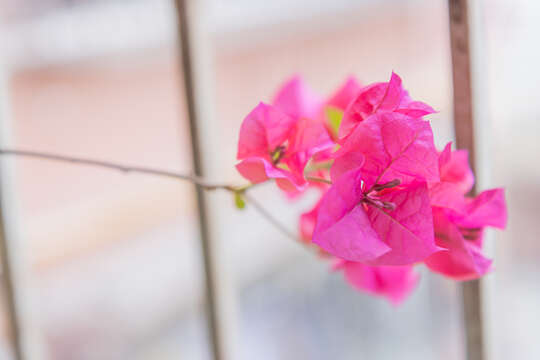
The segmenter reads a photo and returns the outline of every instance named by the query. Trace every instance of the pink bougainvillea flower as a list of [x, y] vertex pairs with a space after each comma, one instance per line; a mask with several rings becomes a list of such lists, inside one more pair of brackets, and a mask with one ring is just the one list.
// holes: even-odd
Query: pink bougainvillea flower
[[[338, 131], [343, 117], [344, 111], [348, 105], [358, 94], [361, 88], [359, 82], [351, 75], [326, 101], [323, 107], [323, 110], [320, 116], [329, 134], [333, 141], [337, 142], [338, 138]], [[331, 159], [331, 149], [323, 154], [319, 155], [318, 159], [323, 161]]]
[[[301, 77], [297, 75], [293, 77], [282, 86], [274, 98], [273, 105], [298, 121], [295, 131], [292, 138], [294, 142], [291, 146], [291, 150], [294, 155], [287, 158], [288, 166], [294, 167], [298, 173], [300, 167], [304, 167], [307, 162], [306, 158], [310, 158], [315, 155], [318, 155], [315, 159], [319, 161], [325, 161], [329, 159], [329, 155], [334, 145], [331, 135], [328, 131], [326, 123], [320, 120], [321, 115], [324, 107], [324, 101], [308, 87]], [[341, 95], [340, 99], [346, 95]]]
[[425, 260], [425, 264], [433, 271], [458, 280], [468, 280], [478, 278], [490, 271], [492, 261], [482, 255], [483, 229], [478, 229], [471, 231], [461, 229], [450, 220], [448, 216], [442, 208], [433, 208], [436, 239], [437, 244], [444, 249], [433, 254]]
[[458, 280], [465, 280], [474, 279], [482, 276], [490, 270], [492, 261], [482, 255], [483, 235], [485, 225], [504, 229], [506, 225], [507, 215], [503, 189], [491, 189], [483, 192], [475, 198], [466, 200], [465, 214], [457, 214], [453, 211], [440, 207], [433, 207], [435, 235], [437, 245], [443, 249], [427, 258], [425, 263], [431, 270]]
[[394, 305], [398, 305], [408, 297], [415, 288], [419, 280], [419, 274], [413, 270], [413, 266], [371, 266], [356, 262], [340, 260], [334, 266], [334, 270], [342, 270], [347, 281], [355, 288], [373, 295], [385, 297]]
[[478, 278], [490, 271], [492, 261], [482, 254], [483, 237], [484, 227], [489, 226], [505, 228], [507, 215], [503, 189], [495, 189], [482, 192], [475, 199], [466, 198], [465, 194], [471, 189], [474, 183], [474, 178], [468, 162], [468, 153], [463, 150], [451, 151], [449, 142], [440, 154], [439, 159], [441, 181], [430, 185], [430, 201], [433, 209], [435, 236], [437, 245], [443, 249], [427, 258], [425, 262], [428, 267], [434, 271], [458, 280], [466, 280]]
[[[278, 92], [273, 103], [276, 107], [294, 118], [299, 119], [305, 118], [315, 120], [321, 123], [325, 128], [329, 137], [334, 142], [337, 138], [337, 129], [343, 115], [344, 110], [348, 104], [358, 93], [360, 86], [354, 78], [350, 77], [335, 93], [330, 96], [328, 100], [324, 101], [311, 90], [299, 76], [295, 76], [285, 83]], [[332, 147], [328, 148], [317, 153], [314, 160], [318, 162], [327, 161], [331, 159]]]
[[350, 76], [338, 89], [335, 93], [331, 95], [327, 101], [326, 100], [325, 106], [330, 106], [338, 109], [344, 111], [352, 101], [357, 97], [361, 90], [361, 86], [354, 76]]
[[459, 192], [465, 194], [470, 191], [474, 183], [474, 176], [468, 161], [468, 150], [457, 150], [451, 151], [451, 143], [448, 143], [440, 154], [439, 161], [441, 182], [446, 182], [454, 184]]
[[320, 208], [321, 200], [319, 200], [312, 209], [308, 211], [301, 214], [299, 221], [299, 230], [301, 238], [304, 242], [309, 243], [312, 241], [313, 234], [315, 227], [316, 222], [318, 213]]
[[474, 183], [474, 177], [468, 163], [468, 154], [466, 150], [461, 150], [451, 151], [451, 143], [448, 143], [439, 155], [440, 181], [429, 184], [430, 192], [430, 197], [432, 206], [439, 206], [460, 213], [464, 213], [466, 204], [464, 195], [471, 189]]
[[368, 188], [377, 183], [385, 183], [398, 178], [402, 184], [407, 184], [419, 178], [429, 183], [439, 181], [439, 172], [438, 155], [433, 142], [433, 136], [431, 128], [427, 121], [413, 119], [405, 115], [397, 113], [381, 113], [372, 116], [358, 124], [354, 131], [349, 135], [340, 148], [334, 155], [336, 159], [331, 170], [331, 175], [333, 182], [337, 179], [346, 171], [361, 167], [363, 175], [363, 180]]
[[337, 179], [322, 199], [312, 241], [334, 256], [346, 260], [367, 263], [371, 265], [406, 265], [421, 261], [438, 249], [434, 242], [432, 215], [426, 182], [414, 181], [404, 186], [399, 186], [400, 181], [395, 179], [385, 184], [377, 183], [370, 187], [364, 185], [362, 169], [355, 169], [347, 172]]
[[284, 156], [285, 148], [284, 144], [288, 141], [295, 125], [294, 119], [272, 106], [260, 103], [243, 121], [240, 131], [237, 158], [242, 161], [237, 165], [237, 170], [247, 179], [254, 183], [264, 182], [270, 178], [275, 178], [279, 185], [287, 191], [291, 191], [295, 188], [299, 190], [305, 187], [305, 181], [299, 176], [277, 166]]
[[297, 192], [306, 188], [307, 184], [303, 172], [306, 163], [314, 153], [333, 146], [333, 142], [329, 138], [322, 124], [306, 118], [295, 119], [273, 106], [261, 103], [243, 120], [240, 132], [237, 157], [241, 161], [237, 166], [237, 170], [247, 179], [254, 183], [264, 182], [270, 178], [275, 179], [278, 186], [287, 192]]
[[296, 75], [282, 85], [280, 89], [275, 96], [272, 104], [293, 118], [309, 118], [314, 119], [318, 118], [325, 107], [330, 107], [344, 111], [348, 105], [358, 94], [361, 88], [359, 83], [354, 77], [350, 77], [325, 101], [314, 92], [309, 87], [300, 76]]
[[506, 203], [504, 193], [504, 189], [499, 188], [484, 191], [474, 198], [472, 199], [466, 199], [466, 212], [465, 216], [457, 216], [453, 215], [453, 220], [462, 227], [467, 228], [475, 228], [485, 226], [489, 226], [501, 229], [506, 228], [507, 218], [507, 214]]
[[440, 173], [440, 182], [431, 184], [430, 191], [431, 205], [442, 208], [451, 216], [453, 220], [458, 221], [460, 226], [470, 227], [491, 226], [499, 228], [504, 228], [506, 221], [506, 207], [503, 189], [495, 189], [484, 191], [474, 198], [468, 198], [464, 195], [468, 193], [474, 184], [474, 177], [468, 162], [468, 155], [466, 150], [450, 150], [450, 142], [441, 153], [439, 157]]
[[[348, 105], [358, 94], [361, 87], [354, 77], [349, 77], [342, 86], [325, 101], [313, 92], [306, 84], [300, 76], [294, 76], [282, 86], [274, 98], [273, 105], [290, 116], [296, 119], [310, 119], [316, 121], [309, 123], [312, 128], [315, 122], [319, 122], [323, 125], [327, 132], [328, 137], [334, 142], [337, 138], [337, 130], [343, 116], [343, 112]], [[327, 146], [322, 150], [312, 151], [315, 162], [322, 162], [330, 160], [333, 146]], [[320, 135], [319, 128], [317, 130]]]
[[300, 118], [293, 129], [289, 141], [287, 152], [283, 160], [293, 173], [302, 174], [307, 163], [314, 155], [322, 151], [333, 148], [334, 144], [323, 125], [317, 121], [307, 118]]
[[296, 75], [284, 83], [274, 98], [272, 104], [283, 112], [296, 119], [303, 118], [315, 119], [318, 115], [323, 105], [323, 100], [308, 87], [300, 76]]
[[401, 113], [414, 118], [418, 118], [436, 112], [428, 105], [418, 101], [413, 101], [409, 96], [407, 91], [403, 89], [401, 78], [396, 74], [393, 71], [389, 82], [372, 84], [361, 89], [355, 100], [350, 103], [345, 112], [339, 131], [339, 138], [343, 139], [348, 136], [359, 123], [368, 118], [372, 114], [384, 112], [392, 112]]
[[[313, 182], [313, 186], [317, 188], [320, 192], [320, 196], [313, 208], [301, 214], [299, 220], [299, 230], [301, 238], [304, 242], [312, 243], [313, 234], [319, 210], [321, 205], [322, 199], [324, 195], [330, 187], [330, 185], [325, 183], [319, 182]], [[313, 174], [316, 174], [318, 178], [326, 178], [325, 174], [321, 171], [318, 171]]]
[[[320, 207], [322, 196], [317, 202], [313, 208], [306, 212], [302, 213], [299, 219], [299, 225], [300, 239], [305, 243], [312, 245], [316, 247], [320, 256], [327, 258], [332, 256], [321, 248], [312, 243], [312, 239], [315, 226], [317, 219], [318, 214]], [[321, 193], [324, 194], [324, 192]]]

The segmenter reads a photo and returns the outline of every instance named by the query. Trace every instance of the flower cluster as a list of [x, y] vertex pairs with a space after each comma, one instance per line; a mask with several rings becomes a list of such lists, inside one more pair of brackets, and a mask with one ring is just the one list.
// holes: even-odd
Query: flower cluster
[[487, 190], [473, 198], [465, 196], [473, 187], [474, 177], [468, 163], [468, 153], [464, 150], [451, 150], [450, 143], [440, 152], [435, 148], [431, 126], [423, 117], [435, 112], [429, 105], [412, 99], [403, 87], [399, 76], [392, 72], [391, 80], [362, 87], [354, 78], [350, 78], [328, 99], [317, 96], [297, 77], [290, 80], [280, 90], [271, 104], [260, 103], [243, 121], [238, 144], [238, 171], [253, 184], [273, 179], [282, 190], [293, 198], [312, 186], [320, 192], [320, 198], [313, 208], [300, 216], [299, 226], [302, 239], [319, 247], [323, 257], [333, 259], [333, 269], [343, 272], [348, 282], [358, 289], [388, 298], [392, 303], [399, 303], [413, 290], [418, 281], [418, 275], [412, 267], [423, 262], [430, 270], [457, 280], [466, 280], [481, 277], [491, 269], [491, 261], [482, 254], [483, 229], [488, 226], [504, 229], [506, 222], [506, 208], [503, 189]]

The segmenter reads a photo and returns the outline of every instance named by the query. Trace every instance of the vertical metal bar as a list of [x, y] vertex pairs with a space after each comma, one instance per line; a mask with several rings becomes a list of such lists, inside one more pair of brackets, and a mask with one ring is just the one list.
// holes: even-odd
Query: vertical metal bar
[[[476, 174], [476, 155], [474, 139], [473, 105], [471, 79], [471, 65], [468, 5], [467, 0], [448, 0], [449, 14], [450, 40], [452, 59], [454, 108], [454, 123], [457, 147], [468, 150], [472, 169]], [[482, 315], [482, 299], [481, 284], [479, 280], [461, 283], [461, 291], [466, 339], [466, 359], [471, 360], [485, 360]], [[476, 194], [476, 188], [471, 189], [471, 195]]]
[[[8, 334], [14, 353], [15, 360], [22, 360], [23, 356], [21, 339], [17, 305], [16, 302], [14, 278], [12, 269], [11, 252], [4, 225], [4, 210], [3, 205], [0, 205], [0, 248], [2, 267], [2, 281], [6, 306]], [[0, 188], [0, 200], [2, 197], [2, 191]]]
[[[200, 108], [196, 98], [196, 82], [201, 80], [195, 72], [195, 65], [194, 46], [201, 38], [194, 39], [194, 28], [191, 21], [195, 21], [196, 15], [191, 12], [193, 3], [189, 0], [175, 0], [177, 14], [178, 32], [182, 75], [188, 113], [192, 153], [192, 158], [195, 174], [201, 176], [203, 175], [203, 166], [199, 126], [201, 123]], [[201, 188], [196, 187], [196, 194], [199, 219], [199, 226], [203, 256], [205, 279], [208, 323], [213, 359], [218, 360], [226, 359], [223, 326], [224, 319], [220, 311], [221, 292], [218, 283], [218, 276], [216, 254], [209, 231], [208, 213], [204, 194]]]
[[[16, 274], [14, 261], [13, 250], [9, 241], [5, 222], [6, 218], [6, 206], [7, 202], [3, 186], [5, 174], [4, 162], [7, 160], [0, 159], [0, 255], [2, 275], [2, 282], [6, 307], [7, 319], [7, 328], [9, 339], [13, 349], [15, 360], [24, 360], [19, 311], [17, 304], [17, 292], [15, 280]], [[8, 105], [6, 81], [0, 69], [0, 131], [5, 131], [4, 123], [7, 121], [6, 117], [8, 113], [7, 107]], [[0, 139], [4, 139], [8, 134], [0, 134]]]

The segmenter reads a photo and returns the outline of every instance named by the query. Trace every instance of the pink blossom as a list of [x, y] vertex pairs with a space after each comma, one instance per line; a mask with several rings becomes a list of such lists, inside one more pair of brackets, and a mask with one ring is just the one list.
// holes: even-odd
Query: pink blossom
[[309, 88], [300, 76], [296, 75], [282, 85], [282, 86], [275, 96], [272, 104], [283, 112], [296, 119], [303, 118], [315, 119], [321, 110], [323, 105], [323, 100]]
[[334, 267], [334, 269], [343, 271], [346, 279], [352, 286], [359, 290], [373, 295], [385, 297], [394, 305], [398, 305], [407, 298], [416, 286], [419, 280], [419, 274], [414, 271], [412, 266], [371, 266], [356, 262], [340, 260]]
[[319, 199], [313, 208], [301, 214], [299, 221], [299, 226], [300, 238], [304, 243], [312, 245], [317, 248], [319, 256], [330, 259], [331, 255], [321, 248], [312, 243], [312, 239], [315, 226], [319, 210], [320, 209], [321, 199]]
[[302, 174], [307, 163], [314, 155], [322, 151], [333, 148], [334, 144], [323, 125], [317, 121], [306, 118], [300, 118], [293, 129], [289, 141], [287, 152], [283, 160], [293, 173]]
[[360, 167], [362, 168], [363, 179], [368, 188], [377, 183], [383, 183], [398, 179], [404, 184], [410, 183], [418, 177], [428, 182], [439, 182], [439, 172], [438, 155], [433, 143], [433, 136], [431, 128], [428, 122], [411, 118], [405, 115], [397, 113], [380, 113], [372, 116], [358, 124], [354, 130], [343, 143], [341, 148], [333, 155], [336, 159], [331, 170], [331, 176], [333, 181], [338, 178], [346, 171]]
[[242, 175], [253, 183], [257, 183], [265, 181], [271, 178], [276, 178], [279, 186], [291, 192], [294, 188], [299, 189], [305, 186], [305, 181], [299, 176], [276, 166], [283, 157], [285, 150], [284, 145], [291, 135], [295, 126], [295, 120], [274, 107], [261, 102], [244, 120], [241, 127], [238, 148], [237, 158], [242, 161], [237, 165], [237, 169]]
[[305, 118], [295, 119], [273, 106], [260, 103], [244, 120], [241, 126], [237, 158], [242, 161], [237, 165], [237, 170], [247, 179], [254, 183], [264, 182], [270, 178], [275, 179], [279, 187], [288, 192], [296, 192], [305, 189], [307, 184], [303, 174], [304, 168], [308, 161], [314, 153], [333, 146], [333, 142], [329, 138], [323, 126], [315, 121]]
[[472, 200], [463, 195], [473, 187], [474, 179], [467, 158], [467, 152], [462, 150], [451, 152], [449, 143], [440, 155], [439, 159], [441, 178], [441, 182], [430, 185], [430, 200], [433, 210], [435, 238], [437, 244], [442, 250], [430, 256], [424, 263], [432, 270], [458, 280], [467, 280], [481, 277], [490, 270], [492, 261], [482, 254], [484, 226], [491, 226], [503, 229], [506, 225], [507, 215], [503, 189], [495, 189], [484, 191]]
[[349, 135], [359, 123], [366, 119], [372, 114], [384, 112], [395, 112], [403, 114], [413, 118], [418, 118], [436, 112], [428, 105], [418, 101], [413, 101], [409, 96], [407, 91], [403, 89], [401, 78], [393, 72], [388, 83], [377, 83], [364, 87], [354, 101], [350, 103], [345, 112], [344, 117], [339, 130], [339, 138], [343, 139]]
[[448, 143], [439, 155], [440, 181], [429, 183], [430, 193], [430, 199], [432, 206], [439, 206], [458, 213], [464, 213], [465, 209], [465, 199], [464, 195], [471, 189], [474, 183], [474, 177], [468, 163], [468, 152], [464, 150], [451, 151], [451, 143]]
[[[299, 231], [301, 239], [305, 242], [310, 243], [312, 242], [313, 234], [318, 215], [319, 210], [321, 205], [322, 199], [324, 195], [331, 186], [327, 184], [322, 182], [310, 182], [310, 184], [320, 192], [319, 198], [313, 207], [309, 210], [301, 214], [299, 220]], [[318, 178], [324, 179], [328, 178], [323, 170], [319, 170], [313, 173]]]
[[440, 174], [441, 182], [448, 182], [456, 185], [458, 191], [464, 194], [468, 193], [471, 189], [474, 183], [474, 176], [468, 162], [468, 150], [457, 150], [451, 151], [451, 143], [448, 143], [445, 147], [439, 158]]
[[300, 76], [296, 75], [284, 83], [277, 92], [272, 103], [277, 108], [294, 118], [308, 118], [315, 119], [319, 118], [322, 112], [324, 107], [332, 107], [344, 111], [351, 101], [357, 96], [360, 91], [361, 87], [359, 83], [355, 78], [351, 76], [325, 101], [311, 89]]
[[[359, 92], [360, 86], [354, 77], [349, 77], [342, 86], [326, 100], [324, 100], [313, 92], [307, 85], [299, 75], [293, 77], [282, 86], [274, 98], [273, 105], [294, 118], [299, 119], [305, 118], [315, 120], [321, 123], [326, 130], [328, 135], [333, 142], [337, 139], [337, 126], [331, 123], [336, 118], [328, 119], [328, 113], [341, 118], [344, 110], [350, 102]], [[319, 162], [327, 161], [331, 159], [332, 147], [328, 147], [315, 153], [314, 161]]]
[[421, 261], [439, 249], [434, 242], [432, 215], [426, 183], [418, 180], [411, 182], [405, 186], [399, 186], [399, 179], [386, 184], [379, 184], [366, 188], [361, 168], [347, 172], [337, 179], [322, 199], [312, 241], [334, 256], [346, 260], [367, 263], [371, 265], [406, 265]]
[[[241, 128], [238, 149], [238, 171], [254, 184], [274, 178], [278, 186], [292, 198], [311, 185], [322, 193], [314, 207], [300, 216], [299, 231], [304, 242], [318, 246], [321, 253], [338, 261], [336, 269], [342, 270], [348, 282], [360, 290], [389, 299], [394, 304], [401, 302], [414, 288], [419, 279], [412, 266], [422, 261], [433, 271], [458, 280], [474, 279], [483, 275], [491, 269], [492, 261], [482, 254], [484, 228], [488, 226], [504, 228], [508, 219], [503, 189], [486, 190], [473, 199], [467, 197], [474, 184], [474, 176], [468, 163], [468, 153], [463, 150], [452, 151], [449, 143], [440, 154], [435, 149], [431, 127], [422, 117], [435, 111], [429, 105], [413, 100], [402, 86], [400, 77], [393, 72], [390, 81], [363, 87], [351, 76], [326, 100], [317, 95], [297, 76], [286, 82], [276, 95], [272, 105], [260, 104], [245, 118]], [[315, 181], [314, 177], [331, 181], [332, 185]]]
[[[327, 100], [323, 100], [310, 89], [300, 76], [295, 76], [283, 84], [274, 98], [273, 105], [293, 118], [297, 121], [295, 132], [291, 137], [290, 153], [282, 160], [293, 174], [301, 174], [307, 162], [312, 159], [313, 163], [322, 163], [331, 160], [331, 156], [334, 145], [334, 133], [326, 118], [325, 108], [331, 107], [335, 110], [342, 111], [357, 93], [360, 87], [355, 79], [351, 77]], [[301, 192], [297, 191], [288, 191], [289, 198], [294, 198]], [[318, 169], [317, 173], [318, 177], [327, 177], [326, 172]], [[313, 182], [308, 183], [319, 188], [321, 183]]]
[[467, 199], [465, 214], [460, 215], [441, 207], [433, 207], [435, 236], [437, 245], [443, 249], [427, 258], [425, 263], [431, 270], [458, 280], [465, 280], [474, 279], [482, 276], [490, 270], [492, 261], [482, 254], [484, 226], [491, 226], [503, 229], [506, 225], [506, 209], [503, 189], [494, 189], [483, 192], [474, 199]]
[[305, 242], [310, 243], [312, 240], [313, 234], [315, 227], [316, 221], [320, 206], [321, 201], [319, 200], [312, 209], [308, 211], [301, 214], [299, 221], [299, 227], [301, 239]]
[[493, 189], [484, 191], [472, 199], [466, 199], [466, 211], [465, 216], [459, 216], [453, 215], [454, 220], [461, 226], [467, 228], [473, 228], [485, 226], [489, 226], [503, 229], [506, 227], [507, 219], [507, 214], [506, 203], [504, 193], [504, 189], [500, 188]]
[[[334, 142], [337, 142], [338, 138], [338, 129], [342, 120], [344, 111], [348, 105], [358, 94], [361, 88], [360, 84], [354, 77], [350, 76], [324, 103], [323, 110], [319, 115], [320, 120], [324, 124], [329, 135]], [[315, 157], [315, 161], [326, 161], [331, 159], [332, 149], [329, 149], [320, 153]]]
[[360, 84], [355, 77], [351, 76], [338, 88], [336, 92], [329, 97], [324, 106], [330, 106], [344, 111], [348, 106], [359, 94], [362, 88]]

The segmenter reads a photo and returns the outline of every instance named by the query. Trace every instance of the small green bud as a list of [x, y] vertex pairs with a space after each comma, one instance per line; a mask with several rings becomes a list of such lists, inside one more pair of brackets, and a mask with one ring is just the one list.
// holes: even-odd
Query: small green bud
[[239, 209], [241, 210], [245, 208], [246, 204], [244, 197], [243, 198], [242, 193], [237, 191], [238, 192], [234, 192], [234, 196], [235, 206]]

